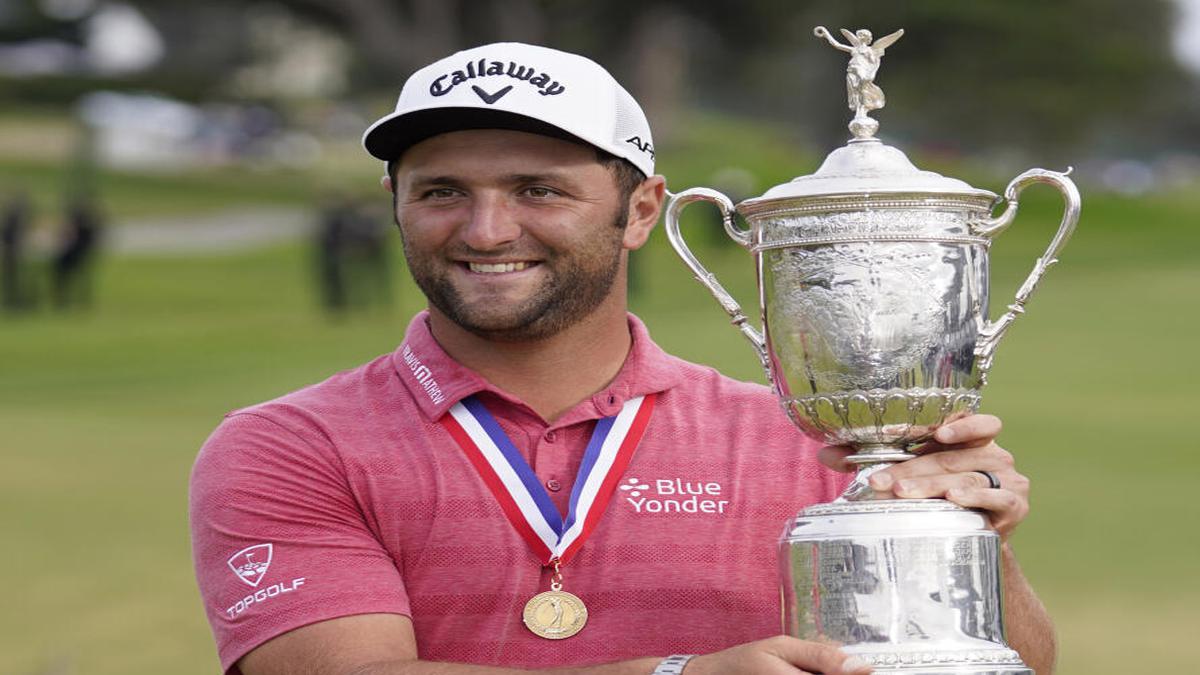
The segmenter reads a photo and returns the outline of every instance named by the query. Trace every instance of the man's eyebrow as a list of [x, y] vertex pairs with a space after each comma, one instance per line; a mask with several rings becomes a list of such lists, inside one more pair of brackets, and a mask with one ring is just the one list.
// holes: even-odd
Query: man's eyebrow
[[[511, 185], [524, 185], [533, 183], [550, 182], [570, 188], [579, 182], [568, 172], [549, 170], [532, 173], [516, 173], [504, 175], [499, 178], [500, 182]], [[424, 175], [415, 172], [410, 178], [408, 184], [411, 190], [435, 186], [461, 187], [466, 184], [463, 178], [446, 174], [432, 174]]]
[[561, 174], [551, 171], [546, 172], [522, 174], [511, 174], [505, 178], [513, 182], [535, 182], [539, 180], [556, 179], [562, 179]]
[[532, 173], [512, 174], [505, 177], [506, 180], [514, 184], [524, 184], [546, 182], [551, 182], [570, 187], [576, 184], [577, 180], [573, 178], [569, 172], [545, 171], [546, 172]]
[[443, 175], [431, 175], [425, 176], [417, 174], [411, 177], [409, 182], [411, 186], [443, 185], [457, 186], [462, 182], [453, 176]]

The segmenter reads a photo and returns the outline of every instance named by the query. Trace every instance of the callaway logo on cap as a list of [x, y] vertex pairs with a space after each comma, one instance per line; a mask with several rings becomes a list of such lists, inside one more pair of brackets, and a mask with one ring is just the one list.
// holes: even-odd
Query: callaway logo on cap
[[654, 149], [648, 122], [636, 101], [602, 66], [584, 57], [544, 47], [518, 43], [496, 43], [462, 51], [419, 70], [408, 79], [401, 92], [395, 111], [374, 123], [363, 136], [364, 147], [372, 155], [386, 162], [398, 158], [408, 147], [434, 135], [456, 130], [497, 128], [519, 130], [585, 142], [629, 161], [648, 176], [654, 174]]

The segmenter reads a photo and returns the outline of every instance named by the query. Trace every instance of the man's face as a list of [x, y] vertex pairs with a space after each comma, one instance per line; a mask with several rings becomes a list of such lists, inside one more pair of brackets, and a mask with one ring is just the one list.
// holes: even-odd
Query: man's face
[[589, 314], [614, 293], [614, 282], [622, 268], [625, 212], [612, 173], [597, 161], [594, 149], [554, 138], [508, 130], [467, 130], [438, 135], [413, 146], [403, 156], [394, 175], [396, 214], [410, 271], [433, 308], [464, 329], [487, 339], [516, 341], [549, 337]]

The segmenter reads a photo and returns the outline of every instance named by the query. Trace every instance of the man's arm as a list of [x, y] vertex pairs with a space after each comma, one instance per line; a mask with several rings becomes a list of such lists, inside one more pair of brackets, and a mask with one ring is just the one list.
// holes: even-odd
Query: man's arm
[[[1009, 545], [1009, 538], [1029, 513], [1030, 480], [1016, 470], [1013, 456], [994, 442], [1003, 426], [996, 416], [979, 414], [962, 418], [938, 428], [933, 441], [913, 450], [921, 456], [872, 474], [870, 486], [879, 491], [891, 491], [899, 498], [944, 498], [961, 506], [985, 510], [1001, 541], [1001, 561], [1007, 642], [1038, 675], [1052, 675], [1056, 659], [1057, 645], [1053, 622], [1024, 576]], [[854, 470], [843, 460], [852, 450], [839, 447], [828, 447], [821, 450], [821, 461], [831, 468], [843, 471]], [[980, 471], [992, 472], [1000, 481], [1000, 488], [994, 490]]]
[[[238, 665], [244, 675], [512, 675], [531, 672], [527, 670], [424, 661], [419, 660], [411, 620], [401, 614], [366, 614], [320, 622], [285, 633], [256, 648], [240, 660]], [[694, 658], [686, 667], [686, 675], [782, 675], [800, 673], [823, 673], [827, 675], [865, 675], [872, 670], [858, 658], [848, 656], [835, 647], [779, 636]], [[594, 666], [557, 668], [540, 671], [549, 675], [649, 675], [665, 655]]]
[[1022, 655], [1023, 660], [1040, 675], [1053, 675], [1056, 666], [1057, 646], [1055, 627], [1047, 611], [1027, 581], [1009, 544], [1004, 543], [1001, 550], [1004, 602], [1007, 632], [1006, 638], [1012, 648]]

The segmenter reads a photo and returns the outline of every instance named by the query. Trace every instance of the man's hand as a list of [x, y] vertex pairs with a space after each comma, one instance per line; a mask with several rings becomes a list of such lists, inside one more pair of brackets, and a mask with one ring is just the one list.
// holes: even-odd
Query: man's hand
[[[980, 414], [967, 416], [946, 424], [937, 430], [932, 440], [912, 450], [919, 456], [875, 473], [869, 479], [870, 486], [877, 491], [891, 491], [899, 498], [944, 498], [962, 506], [984, 510], [1004, 542], [1029, 512], [1029, 480], [1015, 469], [1012, 455], [994, 442], [1002, 427], [1000, 419], [992, 415]], [[845, 462], [845, 457], [853, 452], [850, 448], [831, 446], [822, 449], [819, 456], [822, 463], [838, 471], [853, 471], [855, 467]], [[999, 489], [991, 488], [987, 477], [978, 471], [989, 471], [1000, 481]]]
[[[406, 616], [390, 614], [365, 614], [338, 618], [307, 625], [283, 634], [257, 647], [239, 661], [240, 670], [247, 675], [311, 675], [331, 673], [351, 673], [355, 675], [526, 675], [534, 672], [552, 675], [644, 675], [652, 671], [662, 657], [647, 657], [594, 666], [556, 668], [538, 671], [418, 660], [416, 642], [411, 620]], [[873, 671], [863, 660], [848, 655], [833, 645], [804, 641], [784, 635], [736, 646], [723, 651], [695, 657], [685, 668], [685, 675], [866, 675]]]
[[859, 658], [850, 656], [831, 645], [809, 642], [786, 636], [779, 636], [740, 645], [719, 652], [695, 657], [685, 668], [684, 675], [794, 675], [798, 673], [819, 673], [825, 675], [864, 675], [873, 671], [871, 667]]

